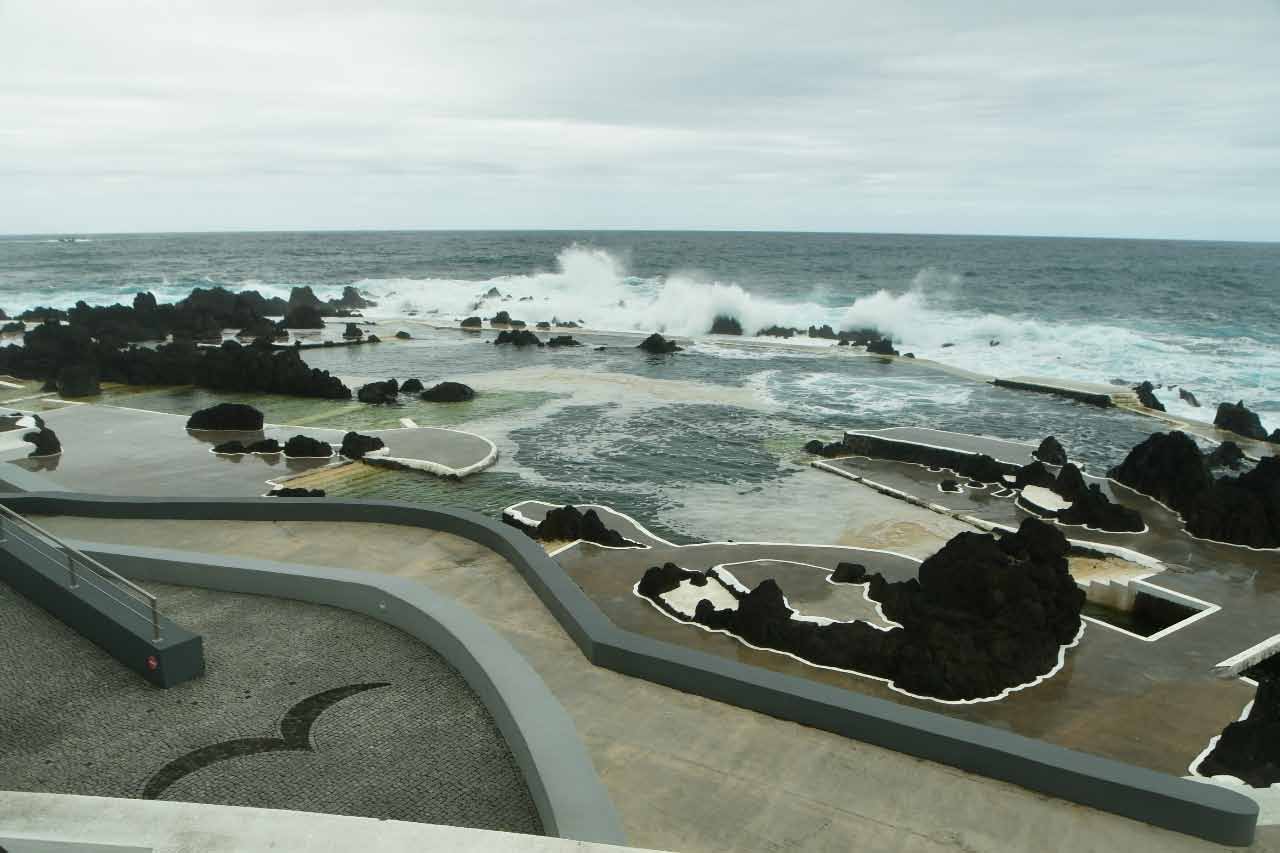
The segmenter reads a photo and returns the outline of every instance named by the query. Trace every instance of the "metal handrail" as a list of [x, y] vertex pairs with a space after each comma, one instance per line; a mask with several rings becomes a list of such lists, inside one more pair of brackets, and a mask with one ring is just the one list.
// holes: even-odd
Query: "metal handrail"
[[107, 567], [98, 561], [64, 542], [56, 536], [3, 504], [0, 504], [0, 519], [7, 518], [35, 532], [62, 552], [57, 557], [35, 547], [33, 542], [22, 540], [49, 560], [64, 559], [68, 573], [68, 586], [74, 590], [83, 579], [134, 614], [144, 619], [149, 618], [113, 596], [86, 576], [77, 573], [77, 564], [106, 579], [149, 609], [154, 641], [160, 642], [161, 638], [160, 619], [157, 596]]

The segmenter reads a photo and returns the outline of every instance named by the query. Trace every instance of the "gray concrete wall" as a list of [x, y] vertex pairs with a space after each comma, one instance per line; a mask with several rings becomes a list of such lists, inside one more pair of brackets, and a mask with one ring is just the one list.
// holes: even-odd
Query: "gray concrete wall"
[[1242, 794], [1073, 751], [1006, 732], [731, 661], [617, 629], [536, 543], [510, 527], [468, 511], [390, 502], [295, 499], [220, 500], [180, 498], [162, 500], [56, 494], [0, 497], [19, 512], [79, 515], [93, 517], [375, 522], [439, 529], [486, 545], [512, 562], [591, 662], [621, 673], [863, 741], [1172, 830], [1226, 844], [1247, 845], [1253, 840], [1258, 814], [1257, 802]]

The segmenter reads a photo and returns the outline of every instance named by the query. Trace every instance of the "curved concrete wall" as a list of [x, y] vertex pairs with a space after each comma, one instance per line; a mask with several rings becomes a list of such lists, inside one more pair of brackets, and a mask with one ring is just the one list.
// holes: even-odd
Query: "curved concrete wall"
[[634, 634], [617, 628], [537, 543], [510, 527], [473, 512], [395, 502], [286, 499], [121, 498], [77, 495], [63, 492], [0, 497], [19, 512], [125, 518], [212, 519], [264, 521], [362, 521], [443, 530], [487, 546], [511, 561], [591, 662], [614, 671], [870, 743], [1158, 826], [1225, 844], [1246, 845], [1253, 841], [1258, 814], [1258, 803], [1243, 794], [1062, 748], [1026, 737], [767, 670]]

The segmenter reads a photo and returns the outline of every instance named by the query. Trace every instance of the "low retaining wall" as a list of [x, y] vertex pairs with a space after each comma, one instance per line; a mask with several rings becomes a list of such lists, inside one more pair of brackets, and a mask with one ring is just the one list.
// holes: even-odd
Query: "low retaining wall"
[[838, 734], [1189, 835], [1231, 845], [1248, 845], [1253, 840], [1258, 814], [1258, 803], [1243, 794], [1078, 752], [1000, 730], [755, 667], [669, 643], [660, 642], [617, 628], [539, 545], [511, 527], [469, 511], [393, 502], [287, 499], [120, 498], [50, 493], [0, 497], [19, 512], [97, 517], [281, 521], [374, 522], [443, 530], [485, 545], [512, 562], [590, 661], [620, 673]]
[[1083, 390], [1052, 385], [997, 378], [991, 381], [994, 385], [1007, 388], [1055, 395], [1104, 408], [1115, 406], [1114, 401], [1110, 395], [1102, 393], [1095, 393]]

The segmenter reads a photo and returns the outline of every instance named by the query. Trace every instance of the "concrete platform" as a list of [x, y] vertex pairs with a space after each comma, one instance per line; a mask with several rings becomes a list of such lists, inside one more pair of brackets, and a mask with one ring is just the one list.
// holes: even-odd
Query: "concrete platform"
[[[379, 525], [309, 523], [130, 521], [60, 517], [43, 520], [55, 532], [84, 539], [179, 548], [357, 568], [420, 579], [478, 613], [521, 651], [571, 714], [622, 817], [630, 842], [642, 847], [687, 851], [761, 850], [834, 851], [858, 847], [908, 851], [1057, 849], [1163, 851], [1222, 849], [1192, 839], [826, 733], [717, 703], [591, 666], [508, 562], [476, 545], [437, 539], [426, 531]], [[1165, 715], [1117, 735], [1129, 738], [1196, 703], [1195, 697], [1170, 695]], [[1278, 850], [1276, 836], [1263, 830], [1253, 849]], [[1072, 720], [1111, 729], [1107, 716], [1094, 714]], [[442, 548], [455, 556], [451, 565], [431, 558]]]
[[422, 823], [259, 808], [0, 791], [0, 843], [14, 853], [129, 853], [145, 850], [155, 853], [229, 853], [269, 850], [279, 853], [408, 853], [412, 851], [446, 850], [463, 853], [621, 853], [640, 849], [521, 834]]

